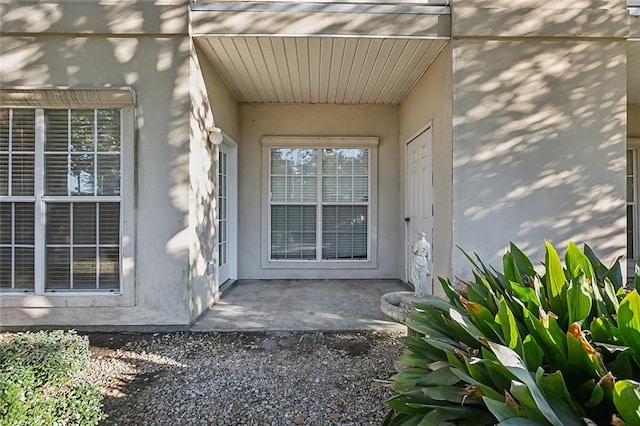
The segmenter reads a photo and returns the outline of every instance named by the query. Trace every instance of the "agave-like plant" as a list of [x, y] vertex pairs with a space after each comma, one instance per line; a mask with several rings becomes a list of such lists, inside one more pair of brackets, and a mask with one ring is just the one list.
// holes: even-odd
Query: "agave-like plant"
[[484, 424], [515, 425], [640, 425], [640, 294], [625, 287], [619, 261], [607, 268], [586, 244], [583, 251], [569, 242], [563, 265], [554, 247], [547, 242], [543, 273], [537, 273], [530, 259], [512, 243], [503, 257], [503, 273], [489, 267], [478, 257], [465, 254], [474, 268], [473, 280], [453, 286], [449, 280], [439, 278], [448, 300], [431, 297], [414, 305], [418, 311], [406, 325], [420, 335], [401, 338], [410, 352], [397, 360], [407, 368], [395, 375], [393, 389], [398, 394], [387, 401], [391, 410], [385, 425], [480, 425]]

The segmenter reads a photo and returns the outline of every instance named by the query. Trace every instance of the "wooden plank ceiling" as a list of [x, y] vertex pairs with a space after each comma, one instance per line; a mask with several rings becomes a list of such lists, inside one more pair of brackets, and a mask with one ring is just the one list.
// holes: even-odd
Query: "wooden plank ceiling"
[[247, 103], [284, 103], [399, 104], [433, 61], [447, 40], [371, 38], [295, 37], [208, 36], [198, 38], [198, 43], [206, 57], [210, 61], [238, 102]]

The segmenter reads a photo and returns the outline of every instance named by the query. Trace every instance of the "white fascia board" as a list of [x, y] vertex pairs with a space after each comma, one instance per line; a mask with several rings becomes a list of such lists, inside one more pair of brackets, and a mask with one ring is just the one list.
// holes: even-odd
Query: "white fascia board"
[[385, 4], [357, 3], [353, 2], [348, 4], [340, 3], [309, 3], [263, 2], [259, 3], [238, 1], [232, 2], [200, 3], [194, 3], [190, 6], [192, 11], [237, 12], [311, 12], [334, 13], [365, 13], [388, 14], [415, 14], [450, 15], [450, 7], [446, 6], [423, 5]]

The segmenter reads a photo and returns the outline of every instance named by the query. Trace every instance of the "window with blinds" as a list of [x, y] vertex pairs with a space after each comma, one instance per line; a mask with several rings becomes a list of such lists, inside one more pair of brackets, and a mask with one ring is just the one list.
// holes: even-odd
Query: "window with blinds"
[[637, 219], [637, 202], [636, 198], [637, 190], [637, 149], [627, 149], [626, 154], [626, 205], [627, 227], [627, 259], [635, 259], [637, 256], [637, 249], [636, 245], [637, 237], [637, 231], [636, 227]]
[[370, 203], [369, 198], [369, 183], [370, 165], [368, 148], [270, 148], [269, 210], [270, 260], [299, 260], [312, 261], [335, 260], [368, 260]]
[[121, 142], [122, 109], [15, 109], [0, 109], [0, 289], [7, 291], [47, 292], [72, 291], [119, 291], [121, 270], [121, 181], [122, 177]]

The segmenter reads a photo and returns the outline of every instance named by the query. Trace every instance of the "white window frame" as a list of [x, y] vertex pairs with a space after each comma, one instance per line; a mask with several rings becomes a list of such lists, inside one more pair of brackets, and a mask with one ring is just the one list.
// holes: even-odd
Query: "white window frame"
[[[639, 179], [639, 172], [640, 138], [629, 138], [627, 141], [626, 151], [633, 151], [633, 157], [634, 163], [633, 167], [634, 179], [633, 185], [634, 195], [634, 200], [633, 207], [634, 215], [633, 222], [635, 226], [633, 238], [635, 251], [635, 257], [640, 256], [640, 250], [639, 243], [640, 239], [639, 220], [638, 208], [640, 191], [638, 179]], [[635, 268], [636, 259], [632, 257], [633, 258], [627, 258], [627, 277], [633, 277]], [[626, 200], [627, 207], [630, 203]], [[625, 169], [625, 176], [626, 174], [626, 167]]]
[[[317, 136], [313, 137], [305, 136], [263, 136], [262, 141], [262, 214], [261, 250], [261, 266], [265, 269], [366, 269], [377, 268], [377, 205], [378, 145], [379, 141], [377, 137], [329, 137]], [[270, 154], [272, 148], [307, 148], [320, 149], [324, 148], [343, 149], [365, 148], [369, 150], [369, 177], [368, 240], [368, 259], [323, 259], [320, 252], [315, 259], [270, 259], [270, 239], [271, 235], [270, 228]]]
[[[27, 308], [122, 307], [135, 305], [135, 265], [134, 261], [135, 247], [134, 206], [134, 161], [135, 142], [134, 92], [129, 88], [83, 89], [53, 88], [40, 89], [34, 88], [2, 88], [0, 92], [0, 103], [3, 108], [27, 108], [36, 110], [36, 163], [35, 167], [36, 191], [36, 203], [45, 203], [50, 197], [43, 197], [44, 172], [44, 129], [44, 109], [121, 109], [121, 150], [120, 241], [120, 291], [114, 291], [45, 291], [45, 234], [44, 219], [40, 213], [43, 207], [36, 208], [35, 249], [35, 288], [33, 292], [18, 291], [14, 292], [4, 291], [0, 293], [0, 308], [18, 307]], [[59, 197], [55, 200], [64, 201], [64, 197]]]

